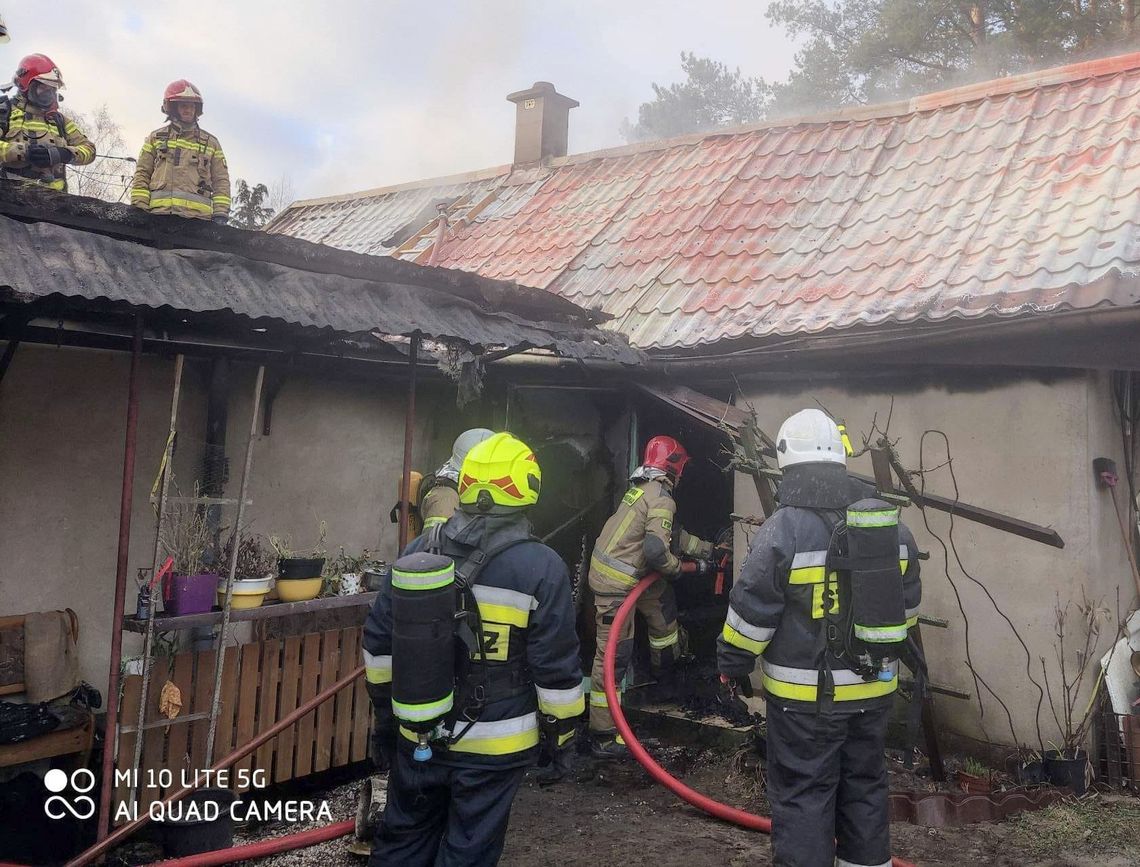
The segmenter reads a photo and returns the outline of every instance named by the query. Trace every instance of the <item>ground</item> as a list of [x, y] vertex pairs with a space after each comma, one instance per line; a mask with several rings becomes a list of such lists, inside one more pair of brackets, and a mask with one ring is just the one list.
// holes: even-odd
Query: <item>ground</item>
[[[571, 779], [544, 789], [530, 776], [516, 799], [502, 865], [506, 867], [596, 867], [600, 865], [651, 864], [655, 867], [692, 867], [699, 864], [762, 867], [772, 864], [768, 837], [707, 817], [652, 782], [637, 764], [598, 767], [581, 758]], [[998, 823], [981, 823], [955, 829], [937, 830], [901, 824], [891, 826], [894, 853], [923, 865], [1025, 865], [1031, 867], [1120, 867], [1140, 863], [1140, 805], [1134, 799], [1100, 795]], [[752, 776], [723, 752], [660, 746], [654, 750], [668, 770], [698, 790], [736, 806], [763, 812], [765, 805]], [[343, 840], [259, 861], [256, 867], [363, 867], [364, 859], [348, 854]], [[329, 793], [335, 819], [351, 818], [356, 788], [347, 784]], [[273, 835], [299, 828], [275, 829]]]

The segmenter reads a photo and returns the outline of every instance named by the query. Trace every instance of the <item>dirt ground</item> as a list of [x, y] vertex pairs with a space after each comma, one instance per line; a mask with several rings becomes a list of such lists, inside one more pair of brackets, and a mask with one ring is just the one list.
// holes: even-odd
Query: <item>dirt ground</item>
[[[768, 837], [709, 818], [654, 784], [637, 764], [600, 765], [579, 757], [572, 779], [544, 789], [530, 775], [516, 799], [502, 865], [506, 867], [562, 867], [651, 864], [655, 867], [692, 867], [699, 864], [762, 867], [772, 864]], [[954, 829], [937, 830], [903, 824], [892, 825], [893, 853], [922, 865], [1032, 865], [1038, 867], [1121, 867], [1140, 863], [1140, 804], [1133, 799], [1093, 796], [1078, 803], [1061, 805], [999, 823], [981, 823]], [[738, 807], [766, 813], [766, 806], [751, 777], [723, 753], [659, 746], [654, 751], [664, 766], [697, 790]], [[300, 867], [304, 865], [362, 867], [364, 859], [347, 853], [345, 840], [253, 862], [260, 867]], [[336, 819], [351, 818], [356, 787], [347, 784], [327, 794]], [[293, 826], [271, 830], [270, 836], [300, 829]]]

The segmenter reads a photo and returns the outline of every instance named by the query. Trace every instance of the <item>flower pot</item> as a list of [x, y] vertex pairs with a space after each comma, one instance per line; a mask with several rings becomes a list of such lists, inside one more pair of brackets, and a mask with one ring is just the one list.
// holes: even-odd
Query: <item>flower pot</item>
[[281, 601], [287, 602], [304, 601], [314, 599], [320, 594], [323, 584], [321, 577], [301, 579], [279, 579], [276, 585], [278, 596]]
[[213, 573], [201, 573], [194, 575], [173, 575], [168, 579], [164, 601], [166, 613], [175, 616], [209, 612], [213, 608], [219, 576]]
[[956, 778], [959, 786], [962, 791], [968, 794], [987, 794], [992, 792], [992, 783], [990, 779], [986, 777], [975, 776], [964, 771], [960, 770], [956, 772]]
[[297, 558], [283, 558], [278, 560], [278, 577], [282, 579], [309, 579], [321, 576], [325, 562], [325, 558]]
[[340, 596], [348, 596], [357, 594], [363, 591], [363, 586], [362, 575], [358, 573], [344, 573], [341, 577], [337, 593]]
[[1045, 772], [1049, 782], [1056, 786], [1070, 788], [1076, 796], [1083, 795], [1087, 791], [1086, 774], [1086, 769], [1088, 762], [1087, 752], [1079, 751], [1075, 757], [1067, 757], [1055, 751], [1050, 751], [1045, 758]]
[[179, 801], [167, 807], [164, 818], [156, 823], [161, 829], [163, 852], [167, 857], [180, 857], [229, 848], [233, 845], [234, 823], [229, 809], [236, 796], [231, 790], [220, 788], [205, 788], [189, 794]]
[[381, 563], [374, 568], [366, 569], [364, 573], [366, 584], [367, 591], [379, 591], [387, 578], [390, 582], [391, 572], [391, 566], [386, 563]]
[[[235, 579], [231, 603], [231, 608], [236, 610], [260, 607], [269, 591], [270, 578], [261, 579]], [[225, 593], [224, 583], [220, 582], [217, 592], [219, 606], [224, 605]]]

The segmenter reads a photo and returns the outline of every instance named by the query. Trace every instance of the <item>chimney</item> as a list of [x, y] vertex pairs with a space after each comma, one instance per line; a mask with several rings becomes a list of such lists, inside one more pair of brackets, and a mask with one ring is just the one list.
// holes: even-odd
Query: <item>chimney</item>
[[538, 81], [529, 89], [510, 94], [507, 99], [516, 104], [516, 129], [514, 159], [515, 165], [537, 162], [547, 158], [565, 156], [567, 152], [569, 110], [580, 105], [577, 101], [558, 93], [550, 82]]

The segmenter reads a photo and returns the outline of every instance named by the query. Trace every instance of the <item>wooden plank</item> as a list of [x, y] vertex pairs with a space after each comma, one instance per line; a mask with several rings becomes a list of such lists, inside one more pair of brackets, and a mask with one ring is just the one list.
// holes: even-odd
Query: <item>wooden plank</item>
[[[300, 694], [298, 704], [303, 704], [317, 694], [317, 683], [320, 672], [321, 633], [308, 633], [303, 636]], [[312, 711], [300, 719], [297, 724], [297, 744], [295, 749], [294, 770], [294, 777], [303, 777], [312, 773], [313, 765], [315, 722], [316, 712]]]
[[[261, 678], [257, 724], [257, 733], [264, 731], [277, 721], [277, 700], [280, 681], [281, 667], [282, 641], [276, 639], [262, 642]], [[273, 738], [257, 750], [253, 764], [254, 769], [263, 771], [267, 780], [272, 779], [274, 754], [277, 739]]]
[[[166, 733], [162, 726], [143, 731], [143, 747], [140, 758], [139, 799], [140, 816], [151, 803], [164, 797], [164, 790], [156, 785], [151, 785], [150, 772], [152, 768], [156, 772], [167, 767], [165, 755]], [[162, 687], [170, 677], [172, 661], [169, 657], [156, 657], [153, 661], [147, 692], [142, 698], [145, 710], [143, 723], [154, 722], [163, 718], [159, 711], [159, 698]]]
[[[315, 753], [313, 771], [318, 772], [326, 770], [330, 767], [334, 732], [335, 699], [328, 699], [319, 706], [316, 713]], [[340, 658], [340, 630], [328, 630], [322, 634], [319, 685], [318, 692], [322, 691], [336, 682]]]
[[[122, 692], [119, 707], [119, 720], [121, 725], [136, 725], [141, 691], [141, 675], [128, 675], [123, 679]], [[130, 769], [133, 759], [137, 734], [123, 734], [119, 739], [119, 746], [114, 769], [121, 771]], [[116, 815], [119, 804], [128, 803], [130, 785], [121, 783], [116, 786], [111, 807], [111, 817]]]
[[[353, 710], [350, 761], [361, 761], [368, 757], [369, 750], [369, 739], [371, 727], [371, 705], [367, 692], [365, 678], [361, 677], [353, 683]], [[360, 648], [362, 639], [362, 628], [353, 628], [349, 637], [349, 647], [356, 649]]]
[[[233, 646], [224, 649], [222, 678], [220, 692], [219, 714], [216, 726], [213, 754], [214, 761], [223, 757], [234, 749], [234, 727], [240, 648]], [[207, 675], [210, 684], [208, 688], [212, 698], [213, 682], [213, 673]]]
[[[371, 607], [377, 592], [371, 591], [344, 597], [330, 597], [298, 602], [285, 602], [267, 603], [256, 608], [231, 611], [231, 622], [254, 621], [349, 607]], [[214, 611], [198, 614], [155, 618], [155, 630], [165, 631], [213, 625], [221, 622], [223, 612]], [[146, 621], [137, 619], [136, 615], [129, 615], [124, 618], [124, 629], [131, 632], [144, 633], [146, 628]]]
[[[349, 764], [351, 760], [351, 742], [353, 699], [354, 692], [352, 687], [340, 689], [335, 698], [335, 728], [332, 761], [334, 768]], [[354, 632], [360, 632], [351, 628], [340, 629], [340, 651], [338, 664], [337, 679], [345, 677], [357, 663], [360, 656], [358, 645], [353, 643]]]
[[[278, 721], [297, 708], [297, 694], [300, 677], [301, 636], [290, 636], [285, 639], [279, 690], [277, 717]], [[276, 740], [276, 752], [273, 781], [280, 782], [293, 778], [293, 762], [295, 743], [295, 725], [283, 730]]]
[[[236, 699], [236, 713], [235, 748], [249, 742], [256, 734], [255, 727], [258, 704], [258, 688], [260, 677], [260, 657], [261, 645], [253, 642], [241, 646], [239, 683]], [[234, 778], [240, 778], [246, 771], [246, 780], [253, 760], [247, 756], [234, 765]], [[234, 786], [240, 792], [249, 786], [242, 787]]]
[[[211, 709], [212, 689], [216, 657], [216, 650], [210, 649], [195, 654], [195, 671], [191, 710], [195, 713], [209, 713]], [[208, 720], [192, 723], [190, 738], [190, 768], [195, 771], [202, 771], [206, 769], [205, 756], [209, 724]]]
[[[171, 725], [167, 737], [167, 765], [173, 773], [176, 779], [180, 778], [182, 770], [195, 771], [190, 764], [189, 747], [190, 725]], [[194, 651], [187, 651], [176, 655], [171, 680], [180, 691], [182, 704], [180, 715], [187, 715], [191, 714], [193, 679]]]

